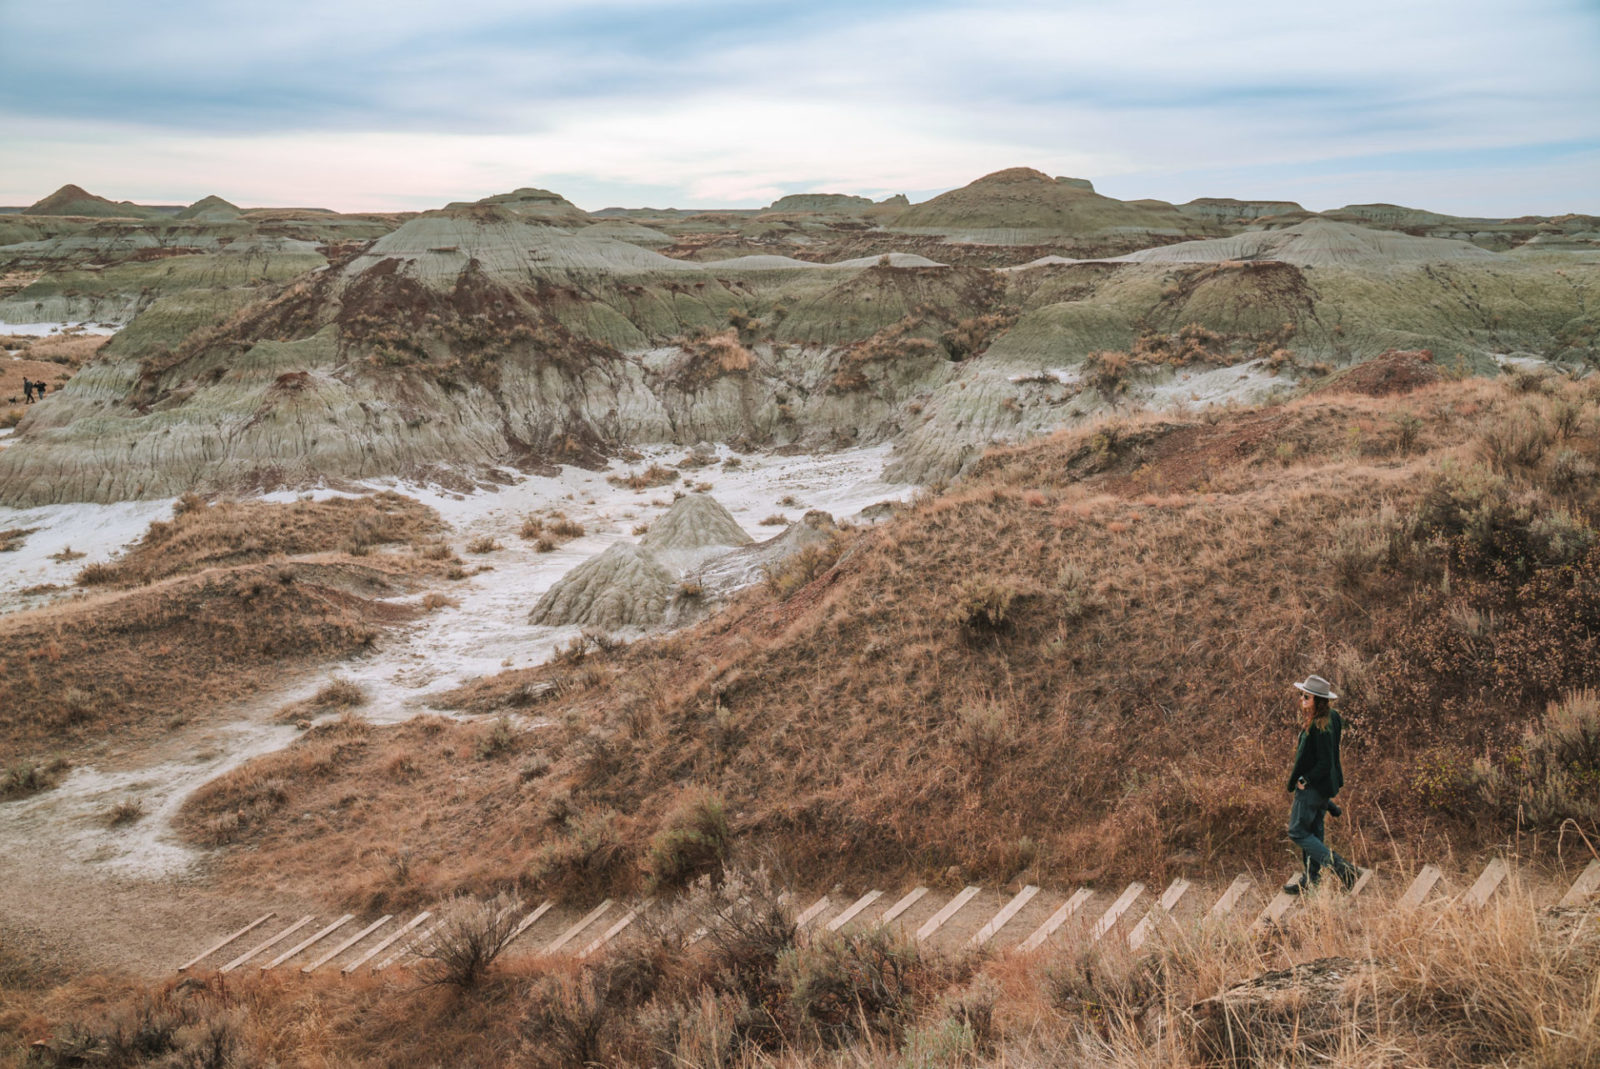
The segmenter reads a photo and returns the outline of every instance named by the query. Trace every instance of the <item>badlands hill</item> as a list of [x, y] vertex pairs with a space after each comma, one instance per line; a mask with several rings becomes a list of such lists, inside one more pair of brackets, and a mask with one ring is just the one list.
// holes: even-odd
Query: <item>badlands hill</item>
[[173, 217], [178, 220], [197, 220], [205, 222], [229, 222], [239, 218], [244, 214], [237, 206], [216, 195], [210, 195], [185, 208]]
[[115, 221], [1, 248], [0, 259], [38, 276], [0, 301], [0, 320], [84, 319], [127, 324], [96, 363], [23, 419], [0, 461], [0, 503], [159, 497], [194, 488], [304, 487], [331, 480], [402, 476], [469, 486], [504, 465], [531, 471], [558, 461], [594, 464], [630, 445], [734, 440], [754, 446], [820, 449], [893, 441], [889, 476], [919, 483], [966, 471], [988, 447], [1072, 424], [1121, 404], [1203, 403], [1268, 396], [1391, 348], [1430, 349], [1459, 371], [1492, 371], [1498, 355], [1519, 354], [1575, 363], [1595, 359], [1600, 276], [1565, 229], [1552, 251], [1497, 253], [1462, 239], [1419, 236], [1316, 217], [1270, 215], [1274, 202], [1223, 202], [1202, 219], [1165, 204], [1129, 204], [1097, 195], [1087, 183], [1016, 168], [898, 212], [889, 225], [812, 211], [784, 219], [665, 212], [591, 217], [551, 191], [528, 189], [406, 218], [254, 210], [230, 220]]
[[114, 202], [88, 192], [76, 185], [68, 184], [46, 197], [22, 210], [22, 214], [34, 216], [73, 216], [111, 218], [144, 218], [157, 214], [153, 210], [128, 202]]
[[1192, 225], [1171, 206], [1137, 205], [1098, 195], [1086, 179], [1053, 178], [1030, 168], [1014, 168], [991, 174], [968, 185], [909, 208], [894, 216], [890, 224], [897, 228], [925, 228], [976, 231], [1013, 229], [1051, 232], [1080, 236], [1091, 236], [1113, 232], [1138, 231], [1149, 233], [1185, 234]]

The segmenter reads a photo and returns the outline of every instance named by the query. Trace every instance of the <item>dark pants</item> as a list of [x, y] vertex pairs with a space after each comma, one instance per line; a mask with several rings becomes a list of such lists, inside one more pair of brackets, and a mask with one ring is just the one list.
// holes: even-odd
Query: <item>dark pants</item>
[[1323, 866], [1331, 866], [1337, 871], [1348, 869], [1349, 863], [1326, 846], [1324, 840], [1324, 821], [1328, 800], [1312, 787], [1296, 789], [1288, 827], [1288, 837], [1301, 849], [1307, 882], [1313, 884], [1319, 882]]

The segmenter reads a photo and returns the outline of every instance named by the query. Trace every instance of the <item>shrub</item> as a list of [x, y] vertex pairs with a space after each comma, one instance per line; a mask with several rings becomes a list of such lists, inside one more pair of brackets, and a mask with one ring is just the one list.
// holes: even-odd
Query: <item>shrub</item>
[[464, 990], [473, 988], [483, 979], [490, 967], [510, 943], [520, 917], [520, 902], [516, 897], [502, 894], [488, 901], [463, 896], [452, 899], [437, 911], [443, 915], [431, 943], [423, 953], [419, 973], [428, 983], [448, 985]]
[[516, 733], [508, 716], [498, 717], [493, 726], [478, 738], [475, 749], [477, 757], [481, 760], [489, 760], [510, 752], [515, 748]]
[[652, 886], [659, 890], [680, 887], [696, 877], [716, 874], [728, 859], [732, 838], [723, 798], [714, 792], [694, 791], [682, 798], [665, 817], [660, 828], [652, 838], [646, 857], [646, 869]]
[[1359, 516], [1341, 521], [1334, 530], [1326, 555], [1346, 584], [1357, 585], [1363, 578], [1381, 568], [1396, 568], [1409, 550], [1411, 539], [1411, 523], [1387, 503], [1375, 515]]
[[1092, 352], [1083, 362], [1081, 375], [1084, 385], [1098, 392], [1103, 398], [1110, 400], [1124, 393], [1127, 387], [1127, 378], [1130, 368], [1130, 359], [1127, 353], [1111, 351]]
[[631, 472], [621, 475], [608, 476], [607, 480], [611, 485], [637, 490], [641, 490], [669, 484], [680, 479], [680, 471], [653, 462], [648, 468], [638, 472]]
[[360, 685], [348, 679], [336, 677], [332, 679], [316, 692], [310, 701], [313, 706], [320, 709], [345, 708], [359, 707], [367, 702], [366, 693]]
[[586, 533], [586, 529], [581, 523], [571, 520], [563, 513], [555, 513], [547, 529], [550, 534], [560, 539], [572, 539], [583, 537]]
[[119, 570], [115, 565], [103, 562], [97, 562], [86, 566], [78, 572], [75, 582], [81, 586], [91, 586], [111, 583], [120, 578]]
[[798, 552], [764, 569], [767, 590], [779, 599], [785, 599], [833, 567], [843, 553], [844, 542], [836, 533], [828, 541], [805, 546]]
[[912, 1006], [912, 975], [918, 963], [917, 949], [893, 932], [881, 927], [846, 933], [821, 933], [808, 942], [786, 952], [779, 963], [778, 975], [801, 1027], [826, 1043], [840, 1045], [866, 1033], [895, 1038]]
[[472, 539], [466, 546], [467, 552], [475, 554], [485, 554], [501, 550], [504, 546], [491, 536], [484, 535]]
[[617, 813], [610, 809], [578, 815], [569, 812], [564, 815], [566, 826], [557, 838], [542, 845], [530, 863], [529, 876], [534, 883], [552, 894], [564, 897], [583, 897], [613, 892], [622, 885], [629, 854], [617, 826]]
[[789, 522], [788, 518], [780, 513], [772, 513], [759, 522], [761, 526], [787, 526]]
[[998, 633], [1013, 629], [1013, 607], [1025, 594], [1017, 585], [1008, 580], [988, 577], [972, 577], [963, 582], [957, 591], [955, 605], [947, 612], [947, 619], [972, 633]]
[[1480, 452], [1491, 468], [1502, 474], [1512, 474], [1521, 469], [1530, 469], [1538, 465], [1552, 441], [1552, 432], [1535, 409], [1524, 407], [1484, 429], [1480, 439]]
[[1481, 759], [1474, 763], [1472, 778], [1482, 798], [1509, 818], [1514, 816], [1521, 825], [1536, 828], [1554, 828], [1571, 819], [1588, 829], [1600, 828], [1600, 691], [1590, 688], [1569, 692], [1549, 706], [1540, 722], [1527, 728], [1520, 743], [1499, 766]]
[[65, 759], [57, 758], [49, 762], [43, 763], [24, 761], [14, 763], [0, 771], [0, 799], [16, 798], [53, 788], [70, 765]]
[[125, 799], [114, 804], [105, 815], [105, 822], [108, 827], [117, 827], [138, 821], [145, 815], [142, 803], [136, 799]]

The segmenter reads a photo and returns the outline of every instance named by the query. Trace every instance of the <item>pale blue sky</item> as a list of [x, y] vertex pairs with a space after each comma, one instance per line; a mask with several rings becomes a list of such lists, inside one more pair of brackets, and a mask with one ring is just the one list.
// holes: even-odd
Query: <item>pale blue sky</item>
[[817, 190], [923, 198], [1010, 165], [1090, 178], [1118, 198], [1271, 197], [1321, 209], [1377, 199], [1461, 214], [1600, 213], [1600, 6], [1598, 0], [1351, 0], [1329, 3], [1066, 0], [995, 5], [947, 0], [806, 3], [568, 0], [277, 0], [271, 2], [0, 0], [0, 203], [29, 204], [69, 180], [111, 198], [176, 203], [214, 192], [242, 204], [311, 204], [342, 209], [423, 208], [534, 184], [557, 190], [581, 206], [758, 207], [785, 193]]

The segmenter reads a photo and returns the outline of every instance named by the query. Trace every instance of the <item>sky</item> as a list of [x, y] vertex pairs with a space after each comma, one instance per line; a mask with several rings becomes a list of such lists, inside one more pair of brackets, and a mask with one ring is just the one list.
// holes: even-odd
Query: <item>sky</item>
[[530, 186], [552, 189], [582, 207], [760, 207], [789, 192], [837, 192], [922, 199], [1015, 165], [1089, 179], [1107, 196], [1185, 201], [1200, 195], [1295, 200], [1314, 210], [1379, 200], [1474, 217], [1600, 211], [1600, 0], [1358, 0], [1261, 3], [1242, 0], [1058, 0], [1054, 2], [646, 0], [155, 0], [0, 0], [0, 205], [29, 205], [69, 181], [110, 199], [183, 204], [214, 193], [243, 206], [316, 206], [348, 211], [424, 209]]

